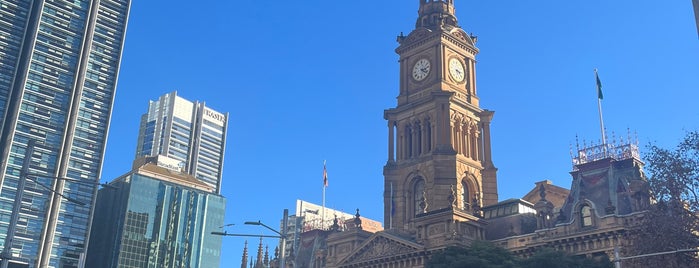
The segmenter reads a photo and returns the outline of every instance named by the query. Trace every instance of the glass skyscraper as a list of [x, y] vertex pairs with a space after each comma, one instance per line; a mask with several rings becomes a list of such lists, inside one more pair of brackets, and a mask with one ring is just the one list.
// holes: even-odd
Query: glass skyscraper
[[161, 96], [157, 101], [150, 101], [147, 114], [142, 115], [137, 145], [136, 157], [164, 155], [182, 161], [184, 171], [213, 187], [216, 193], [220, 194], [221, 183], [228, 119], [228, 113], [221, 113], [206, 107], [205, 102], [192, 102], [178, 96], [176, 91]]
[[99, 190], [98, 198], [86, 267], [113, 268], [173, 268], [177, 267], [200, 268], [220, 267], [220, 263], [222, 236], [211, 235], [211, 231], [220, 231], [219, 227], [224, 225], [225, 199], [221, 196], [211, 192], [213, 188], [190, 175], [181, 172], [176, 160], [161, 156], [142, 158], [137, 160], [132, 171], [112, 181], [108, 186]]
[[97, 190], [96, 184], [100, 176], [131, 0], [1, 0], [0, 5], [0, 230], [1, 267], [79, 267], [84, 256], [90, 230], [90, 223]]

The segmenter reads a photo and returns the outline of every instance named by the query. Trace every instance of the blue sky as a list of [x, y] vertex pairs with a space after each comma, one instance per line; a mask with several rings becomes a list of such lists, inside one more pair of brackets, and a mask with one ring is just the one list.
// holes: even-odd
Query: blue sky
[[[327, 160], [329, 179], [327, 206], [351, 212], [359, 208], [363, 216], [382, 221], [382, 169], [387, 159], [387, 126], [382, 110], [395, 107], [398, 91], [397, 34], [410, 32], [414, 27], [419, 1], [372, 1], [210, 1], [133, 1], [102, 176], [106, 182], [128, 171], [134, 156], [140, 115], [147, 111], [148, 102], [176, 89], [183, 98], [202, 101], [214, 109], [230, 113], [228, 141], [224, 167], [223, 195], [227, 197], [227, 222], [237, 224], [226, 229], [234, 233], [271, 234], [257, 226], [243, 226], [243, 221], [256, 220], [277, 227], [284, 208], [294, 209], [296, 198], [321, 203], [323, 160]], [[581, 141], [600, 140], [598, 112], [593, 69], [598, 68], [604, 91], [603, 109], [608, 135], [625, 136], [628, 129], [637, 134], [642, 148], [650, 142], [673, 147], [687, 130], [699, 130], [699, 41], [690, 0], [672, 1], [591, 0], [471, 1], [455, 0], [460, 26], [478, 37], [477, 85], [482, 107], [496, 112], [491, 126], [494, 164], [498, 167], [499, 199], [522, 197], [538, 181], [547, 179], [562, 187], [570, 187], [571, 149], [579, 136]], [[224, 237], [222, 267], [238, 266], [245, 238]], [[265, 240], [272, 251], [277, 241]]]

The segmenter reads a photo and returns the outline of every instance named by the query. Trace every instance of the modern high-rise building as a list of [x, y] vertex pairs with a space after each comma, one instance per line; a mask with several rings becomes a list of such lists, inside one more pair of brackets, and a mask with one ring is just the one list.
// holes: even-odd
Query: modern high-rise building
[[0, 4], [0, 158], [0, 251], [1, 267], [79, 267], [86, 250], [98, 182], [100, 177], [131, 0], [51, 0], [3, 0]]
[[693, 7], [695, 16], [695, 20], [698, 33], [699, 35], [699, 0], [692, 0], [693, 4]]
[[212, 192], [213, 188], [181, 170], [177, 165], [179, 161], [161, 155], [154, 157], [144, 157], [135, 161], [132, 171], [110, 182], [109, 186], [99, 189], [89, 251], [85, 267], [116, 268], [139, 268], [146, 267], [173, 268], [178, 267], [199, 268], [220, 267], [220, 262], [222, 237], [210, 233], [219, 230], [224, 223], [225, 205], [225, 198]]
[[185, 172], [194, 176], [198, 179], [213, 187], [215, 192], [220, 194], [221, 183], [228, 119], [228, 113], [221, 113], [206, 107], [205, 102], [192, 102], [177, 95], [176, 91], [161, 96], [157, 101], [150, 101], [147, 114], [142, 115], [137, 146], [136, 157], [164, 155], [181, 161], [182, 167]]

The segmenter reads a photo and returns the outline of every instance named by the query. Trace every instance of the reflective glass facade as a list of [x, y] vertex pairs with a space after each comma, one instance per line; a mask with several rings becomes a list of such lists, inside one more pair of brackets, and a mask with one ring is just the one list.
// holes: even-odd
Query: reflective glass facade
[[[0, 241], [3, 255], [10, 256], [11, 262], [26, 267], [78, 267], [87, 245], [93, 203], [96, 195], [95, 183], [100, 175], [129, 10], [131, 0], [45, 0], [2, 0], [0, 4], [0, 115], [2, 119], [0, 128]], [[23, 160], [28, 149], [33, 151], [26, 166]], [[19, 176], [23, 166], [27, 169], [29, 176]], [[29, 149], [30, 140], [36, 145]], [[21, 200], [18, 207], [15, 203], [16, 199]]]
[[223, 163], [228, 122], [228, 114], [215, 111], [205, 106], [204, 102], [192, 102], [178, 96], [176, 91], [162, 96], [156, 101], [150, 101], [148, 112], [142, 116], [136, 153], [136, 157], [163, 155], [182, 161], [184, 170], [214, 188], [216, 193], [220, 193]]
[[210, 234], [224, 224], [225, 200], [222, 196], [204, 191], [197, 190], [171, 182], [153, 178], [146, 174], [131, 173], [116, 180], [110, 186], [99, 191], [91, 242], [86, 267], [155, 268], [182, 267], [199, 268], [219, 267], [222, 237]]

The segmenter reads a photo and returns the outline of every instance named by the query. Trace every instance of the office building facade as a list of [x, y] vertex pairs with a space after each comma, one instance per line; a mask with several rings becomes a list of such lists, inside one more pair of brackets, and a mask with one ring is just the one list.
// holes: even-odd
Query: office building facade
[[88, 245], [91, 217], [101, 171], [131, 0], [56, 0], [52, 1], [32, 0], [3, 0], [0, 4], [0, 135], [0, 225], [1, 267], [79, 267]]
[[221, 183], [227, 128], [228, 114], [221, 113], [207, 107], [204, 102], [192, 102], [178, 96], [176, 91], [161, 96], [157, 101], [150, 101], [147, 114], [142, 115], [137, 146], [136, 157], [164, 155], [181, 161], [183, 170], [213, 187], [215, 192], [220, 194]]
[[222, 237], [210, 234], [224, 224], [225, 198], [212, 192], [212, 188], [188, 174], [182, 173], [179, 168], [171, 163], [177, 161], [163, 156], [138, 158], [132, 171], [110, 182], [109, 186], [99, 190], [94, 222], [86, 267], [155, 268], [184, 267], [197, 268], [220, 267], [220, 262]]

